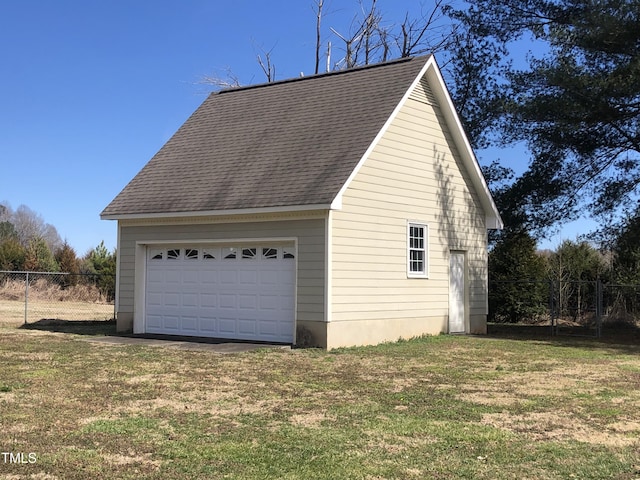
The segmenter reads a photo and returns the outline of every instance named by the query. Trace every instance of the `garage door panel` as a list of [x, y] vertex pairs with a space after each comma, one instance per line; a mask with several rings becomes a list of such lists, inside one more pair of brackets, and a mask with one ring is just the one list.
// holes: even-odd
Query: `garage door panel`
[[218, 295], [209, 293], [205, 293], [200, 295], [200, 306], [204, 308], [210, 308], [217, 307], [218, 305], [217, 296]]
[[252, 335], [256, 334], [256, 322], [251, 319], [244, 319], [240, 318], [238, 321], [238, 333], [242, 335]]
[[232, 309], [235, 311], [237, 308], [237, 294], [219, 294], [218, 299], [219, 297], [219, 309]]
[[159, 315], [147, 314], [146, 325], [148, 328], [155, 329], [161, 329], [163, 325], [163, 319], [162, 315]]
[[159, 333], [289, 342], [293, 341], [295, 270], [295, 262], [289, 258], [283, 258], [284, 249], [252, 247], [236, 249], [236, 258], [223, 259], [221, 252], [234, 250], [230, 248], [193, 246], [183, 248], [153, 247], [154, 257], [148, 256], [146, 277], [146, 321], [145, 330], [151, 333]]
[[261, 294], [259, 298], [259, 306], [261, 310], [278, 310], [280, 303], [280, 299], [278, 295]]
[[182, 325], [182, 329], [186, 332], [192, 332], [197, 333], [198, 329], [198, 318], [194, 316], [193, 317], [187, 316], [183, 316], [181, 317]]
[[221, 269], [219, 272], [219, 283], [222, 285], [236, 285], [238, 282], [238, 272], [235, 270], [231, 270], [227, 267], [226, 269]]
[[147, 308], [149, 308], [149, 306], [162, 306], [163, 302], [162, 301], [163, 295], [160, 293], [152, 293], [148, 292], [147, 295]]
[[219, 332], [223, 334], [236, 334], [237, 318], [233, 317], [229, 317], [219, 316], [218, 322]]
[[259, 323], [259, 334], [271, 337], [277, 337], [279, 332], [278, 331], [278, 321], [263, 321]]
[[182, 282], [185, 284], [196, 284], [200, 283], [200, 272], [196, 270], [184, 270], [182, 273]]
[[199, 305], [199, 295], [196, 293], [183, 293], [182, 296], [182, 306], [187, 307], [198, 307]]
[[257, 285], [258, 281], [258, 272], [250, 267], [244, 267], [244, 269], [239, 270], [238, 275], [238, 281], [240, 285], [253, 286]]
[[257, 315], [257, 294], [239, 294], [237, 298], [238, 310], [250, 310], [250, 315]]
[[169, 330], [175, 331], [179, 330], [180, 322], [180, 316], [166, 315], [164, 316], [163, 317], [163, 328]]
[[201, 284], [211, 285], [215, 285], [219, 283], [219, 278], [218, 280], [219, 271], [205, 270], [200, 273]]

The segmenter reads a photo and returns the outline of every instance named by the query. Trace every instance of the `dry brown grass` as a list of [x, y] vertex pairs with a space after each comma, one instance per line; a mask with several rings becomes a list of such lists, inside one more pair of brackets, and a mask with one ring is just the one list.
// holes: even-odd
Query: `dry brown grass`
[[157, 479], [202, 478], [333, 478], [544, 479], [572, 478], [634, 480], [640, 475], [640, 347], [578, 339], [510, 340], [487, 337], [435, 337], [374, 347], [327, 352], [315, 350], [268, 350], [222, 356], [212, 352], [86, 342], [73, 335], [0, 328], [0, 361], [3, 366], [0, 388], [0, 443], [40, 454], [37, 466], [10, 466], [5, 473], [28, 479], [42, 471], [57, 478], [150, 478]]
[[[67, 301], [101, 303], [106, 303], [105, 298], [97, 286], [90, 284], [78, 284], [65, 287], [47, 278], [39, 278], [29, 284], [29, 300], [44, 301]], [[9, 279], [0, 283], [0, 300], [19, 301], [24, 301], [25, 297], [25, 282], [22, 280]]]

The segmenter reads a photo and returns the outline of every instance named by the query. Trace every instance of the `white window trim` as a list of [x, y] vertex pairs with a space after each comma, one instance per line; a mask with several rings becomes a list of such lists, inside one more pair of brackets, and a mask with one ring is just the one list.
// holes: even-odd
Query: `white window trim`
[[[429, 240], [429, 226], [426, 222], [409, 220], [406, 227], [406, 269], [408, 278], [429, 278], [429, 253], [430, 249]], [[424, 229], [424, 248], [420, 250], [424, 252], [424, 271], [418, 272], [411, 271], [411, 258], [410, 251], [419, 249], [411, 248], [410, 241], [411, 237], [410, 233], [411, 231], [411, 227], [418, 227]]]

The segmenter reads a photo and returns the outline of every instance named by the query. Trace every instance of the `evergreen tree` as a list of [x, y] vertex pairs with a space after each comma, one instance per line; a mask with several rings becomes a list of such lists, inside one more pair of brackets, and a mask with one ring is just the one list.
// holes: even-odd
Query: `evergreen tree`
[[575, 319], [580, 318], [586, 311], [595, 311], [596, 305], [596, 281], [606, 272], [606, 265], [602, 256], [597, 250], [584, 241], [578, 243], [565, 240], [550, 257], [549, 264], [550, 279], [553, 280], [559, 309], [559, 313], [563, 316], [570, 316]]
[[70, 246], [66, 240], [65, 240], [62, 246], [56, 251], [55, 258], [59, 266], [60, 271], [69, 274], [63, 278], [62, 285], [66, 287], [72, 285], [76, 285], [78, 282], [78, 275], [80, 270], [78, 261], [75, 250]]
[[[468, 9], [453, 12], [452, 16], [461, 20], [464, 32], [476, 40], [469, 44], [470, 52], [461, 61], [477, 61], [475, 76], [482, 73], [496, 80], [482, 82], [492, 91], [482, 93], [488, 100], [472, 104], [473, 108], [465, 108], [462, 118], [473, 126], [479, 124], [505, 143], [522, 142], [528, 146], [532, 156], [528, 170], [513, 184], [509, 202], [512, 208], [523, 210], [521, 217], [528, 227], [544, 227], [557, 221], [573, 217], [586, 207], [596, 214], [610, 215], [627, 202], [632, 201], [640, 186], [640, 39], [640, 2], [633, 0], [467, 0]], [[525, 41], [539, 46], [542, 53], [528, 52], [528, 67], [504, 54], [516, 44], [520, 52]]]
[[19, 271], [26, 269], [24, 266], [26, 254], [26, 250], [15, 237], [0, 241], [0, 270]]
[[525, 231], [509, 232], [498, 240], [489, 255], [489, 321], [506, 322], [519, 322], [534, 319], [545, 312], [548, 304], [548, 282], [546, 272], [546, 260], [536, 252], [536, 241]]
[[620, 283], [635, 284], [640, 284], [640, 208], [633, 216], [628, 217], [613, 243], [612, 249], [614, 254], [613, 271], [613, 280]]
[[31, 271], [54, 272], [58, 272], [58, 265], [45, 240], [40, 237], [35, 237], [30, 240], [27, 246], [26, 251], [24, 265], [25, 270]]
[[103, 240], [101, 243], [86, 255], [84, 263], [86, 272], [91, 273], [96, 275], [96, 283], [109, 302], [115, 298], [115, 285], [116, 263], [117, 256], [116, 251], [110, 254], [105, 246]]

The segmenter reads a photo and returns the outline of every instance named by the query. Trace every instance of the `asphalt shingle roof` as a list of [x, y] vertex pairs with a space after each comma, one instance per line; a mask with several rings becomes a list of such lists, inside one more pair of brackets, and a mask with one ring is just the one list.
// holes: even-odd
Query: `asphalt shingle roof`
[[277, 207], [330, 204], [384, 124], [418, 75], [429, 57], [416, 57], [339, 72], [212, 93], [160, 150], [102, 212], [103, 216], [216, 211], [268, 207]]

